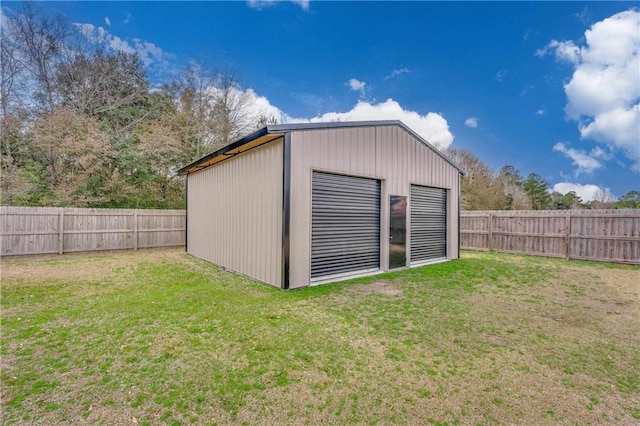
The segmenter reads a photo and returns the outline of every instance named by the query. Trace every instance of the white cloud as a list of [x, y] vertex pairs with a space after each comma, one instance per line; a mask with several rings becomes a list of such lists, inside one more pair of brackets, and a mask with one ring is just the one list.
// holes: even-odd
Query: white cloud
[[556, 59], [560, 61], [564, 61], [572, 63], [578, 63], [580, 56], [580, 49], [575, 45], [573, 41], [562, 41], [552, 40], [545, 48], [537, 50], [535, 54], [539, 57], [546, 56], [550, 51], [555, 53]]
[[586, 25], [588, 23], [590, 15], [589, 12], [588, 6], [585, 6], [581, 11], [575, 14], [576, 18]]
[[266, 97], [256, 94], [252, 88], [244, 90], [249, 98], [248, 106], [249, 112], [248, 116], [259, 117], [262, 115], [268, 117], [273, 117], [280, 123], [287, 122], [291, 118], [279, 108], [271, 104], [269, 100]]
[[348, 85], [353, 91], [358, 91], [362, 93], [364, 92], [366, 84], [365, 82], [354, 78], [352, 78], [346, 83], [344, 84]]
[[79, 32], [87, 38], [91, 39], [91, 41], [96, 41], [93, 39], [97, 36], [93, 33], [96, 31], [96, 27], [94, 25], [86, 23], [75, 23], [73, 24]]
[[75, 23], [74, 25], [82, 35], [83, 35], [91, 42], [104, 45], [109, 48], [127, 53], [132, 53], [136, 51], [128, 42], [108, 32], [102, 27], [97, 27], [92, 24], [84, 23]]
[[388, 75], [384, 77], [384, 80], [388, 80], [396, 77], [403, 74], [411, 72], [410, 71], [410, 70], [406, 68], [403, 68], [399, 69], [395, 69]]
[[148, 66], [152, 63], [163, 63], [165, 54], [162, 49], [153, 43], [142, 40], [137, 38], [133, 40], [135, 49], [144, 64]]
[[562, 194], [565, 194], [571, 191], [573, 191], [581, 198], [583, 202], [593, 201], [597, 193], [604, 193], [612, 198], [616, 198], [610, 192], [609, 188], [602, 188], [596, 185], [592, 184], [582, 184], [566, 182], [561, 182], [553, 185], [553, 190]]
[[[258, 10], [262, 10], [269, 7], [275, 6], [280, 0], [247, 0], [247, 5], [251, 8]], [[295, 4], [301, 7], [304, 11], [308, 11], [310, 6], [310, 0], [290, 0]]]
[[422, 116], [417, 112], [403, 109], [400, 104], [392, 99], [376, 104], [363, 101], [358, 102], [351, 110], [344, 112], [329, 112], [310, 118], [296, 118], [292, 117], [270, 102], [266, 97], [258, 95], [253, 89], [233, 89], [231, 95], [236, 98], [243, 94], [248, 97], [247, 103], [248, 109], [244, 115], [249, 119], [254, 119], [262, 115], [275, 118], [280, 123], [304, 123], [327, 122], [362, 121], [377, 120], [400, 120], [409, 127], [437, 148], [442, 150], [446, 148], [453, 142], [454, 137], [450, 130], [446, 120], [441, 114], [430, 112]]
[[[259, 95], [251, 88], [244, 89], [238, 86], [234, 86], [224, 90], [224, 95], [227, 101], [236, 108], [238, 108], [235, 118], [240, 128], [246, 129], [248, 134], [255, 127], [260, 117], [275, 118], [278, 123], [287, 123], [291, 118], [279, 108], [271, 104], [267, 98]], [[214, 85], [210, 85], [204, 88], [204, 94], [209, 98], [209, 112], [212, 112], [215, 107], [216, 101], [222, 94], [222, 90]]]
[[292, 0], [293, 3], [299, 5], [304, 11], [308, 11], [309, 10], [310, 2], [309, 0]]
[[464, 121], [465, 126], [472, 128], [477, 128], [478, 126], [478, 118], [474, 117], [469, 117]]
[[598, 169], [602, 168], [601, 162], [596, 159], [594, 154], [588, 154], [584, 151], [569, 148], [562, 142], [558, 142], [553, 146], [553, 150], [561, 153], [572, 160], [572, 163], [578, 167], [575, 174], [586, 173], [590, 173]]
[[124, 24], [129, 24], [131, 21], [132, 17], [131, 13], [127, 12], [123, 21]]
[[298, 119], [288, 118], [289, 122], [301, 121], [306, 122], [362, 121], [371, 120], [400, 120], [409, 127], [433, 145], [442, 150], [446, 148], [453, 142], [454, 136], [450, 131], [447, 121], [442, 115], [432, 112], [422, 115], [417, 112], [403, 109], [399, 103], [392, 99], [388, 99], [387, 101], [375, 104], [364, 101], [360, 101], [350, 110], [346, 112], [330, 112], [308, 119]]
[[111, 21], [109, 17], [107, 16], [105, 16], [104, 21], [105, 19], [105, 24], [110, 27], [111, 25]]
[[251, 8], [258, 10], [262, 10], [268, 7], [274, 6], [277, 2], [274, 0], [247, 0], [247, 5]]
[[116, 36], [111, 36], [106, 40], [108, 47], [114, 50], [123, 52], [128, 53], [133, 53], [136, 51], [127, 41], [120, 38]]
[[634, 163], [634, 169], [640, 170], [640, 88], [639, 80], [640, 72], [640, 11], [629, 10], [614, 15], [595, 24], [585, 32], [586, 45], [578, 46], [572, 41], [552, 41], [545, 49], [554, 51], [557, 59], [571, 63], [574, 67], [574, 72], [569, 82], [563, 86], [568, 100], [565, 109], [568, 118], [577, 122], [581, 137], [585, 139], [589, 138], [620, 150]]
[[505, 77], [507, 73], [507, 71], [505, 70], [500, 70], [496, 73], [495, 78], [498, 82], [502, 82]]
[[613, 158], [613, 156], [611, 152], [607, 152], [600, 147], [598, 146], [593, 149], [590, 154], [592, 157], [601, 159], [605, 160], [609, 160]]
[[524, 96], [528, 95], [529, 93], [534, 91], [536, 88], [536, 86], [534, 85], [527, 85], [520, 91], [519, 95], [523, 97]]
[[85, 23], [74, 23], [75, 27], [90, 41], [99, 44], [101, 44], [112, 50], [128, 53], [137, 53], [145, 66], [163, 66], [167, 64], [168, 60], [173, 58], [173, 55], [168, 54], [155, 44], [141, 39], [135, 38], [130, 42], [110, 33], [102, 27], [97, 27], [91, 24]]
[[636, 162], [635, 168], [640, 170], [640, 102], [627, 109], [620, 107], [599, 114], [588, 124], [580, 124], [579, 129], [582, 138], [591, 138], [598, 141], [607, 142], [611, 141], [615, 145], [624, 150], [630, 158]]
[[542, 108], [540, 109], [538, 109], [535, 113], [535, 115], [537, 115], [541, 116], [546, 114], [546, 109]]

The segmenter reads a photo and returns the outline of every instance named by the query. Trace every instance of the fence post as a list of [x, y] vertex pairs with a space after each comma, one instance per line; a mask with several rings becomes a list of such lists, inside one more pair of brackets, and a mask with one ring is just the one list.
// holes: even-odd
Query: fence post
[[488, 215], [488, 249], [490, 252], [493, 248], [492, 239], [493, 231], [492, 226], [493, 228], [492, 219], [492, 214], [491, 211]]
[[134, 210], [133, 225], [133, 234], [134, 251], [137, 251], [138, 247], [138, 214], [137, 209], [135, 212]]
[[59, 219], [59, 223], [58, 244], [58, 252], [61, 256], [64, 252], [64, 210], [60, 208]]
[[566, 216], [565, 231], [565, 258], [569, 260], [570, 253], [570, 249], [571, 227], [571, 210], [569, 210]]

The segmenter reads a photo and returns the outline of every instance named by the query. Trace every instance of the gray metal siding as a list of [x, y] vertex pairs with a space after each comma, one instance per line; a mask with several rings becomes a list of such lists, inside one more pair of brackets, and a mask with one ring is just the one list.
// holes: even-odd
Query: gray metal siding
[[410, 206], [411, 236], [410, 251], [411, 263], [422, 262], [435, 259], [446, 258], [447, 254], [447, 195], [446, 190], [439, 188], [411, 185]]
[[[435, 152], [399, 126], [390, 126], [303, 130], [292, 132], [291, 206], [290, 255], [290, 288], [309, 286], [311, 274], [311, 220], [312, 170], [374, 178], [381, 181], [381, 200], [388, 200], [389, 195], [409, 196], [411, 184], [443, 188], [447, 189], [448, 208], [447, 213], [447, 259], [458, 258], [458, 210], [459, 172]], [[381, 206], [381, 270], [388, 269], [389, 210], [384, 201]], [[409, 222], [407, 232], [408, 239], [411, 231]], [[407, 253], [410, 254], [410, 241], [408, 241]]]
[[187, 216], [188, 252], [195, 256], [269, 284], [280, 287], [282, 280], [283, 143], [281, 139], [241, 154], [230, 160], [225, 161], [189, 175]]
[[311, 279], [360, 271], [380, 269], [380, 180], [317, 172], [313, 172], [312, 193]]

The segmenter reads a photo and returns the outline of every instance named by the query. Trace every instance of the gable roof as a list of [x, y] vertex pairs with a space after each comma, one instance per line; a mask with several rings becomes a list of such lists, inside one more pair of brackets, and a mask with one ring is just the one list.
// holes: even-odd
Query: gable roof
[[397, 126], [410, 134], [434, 152], [462, 174], [465, 173], [446, 156], [422, 137], [415, 132], [399, 120], [381, 120], [379, 121], [326, 122], [318, 123], [298, 123], [269, 125], [250, 134], [241, 139], [230, 144], [181, 168], [178, 172], [179, 175], [187, 175], [232, 157], [253, 148], [272, 141], [279, 138], [288, 132], [321, 129], [364, 127]]

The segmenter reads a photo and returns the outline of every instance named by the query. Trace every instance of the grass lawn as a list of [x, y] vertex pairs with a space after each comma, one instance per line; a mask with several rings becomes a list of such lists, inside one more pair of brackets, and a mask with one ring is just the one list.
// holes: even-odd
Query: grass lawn
[[288, 292], [273, 289], [191, 257], [176, 249], [2, 260], [1, 407], [3, 423], [72, 424], [379, 424], [584, 424], [598, 423], [635, 424], [640, 423], [640, 268], [489, 253], [466, 252], [460, 260], [368, 278]]

